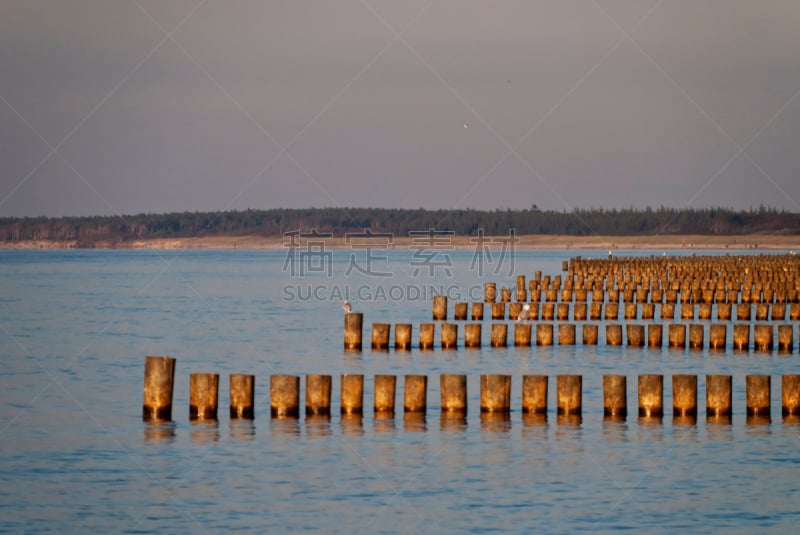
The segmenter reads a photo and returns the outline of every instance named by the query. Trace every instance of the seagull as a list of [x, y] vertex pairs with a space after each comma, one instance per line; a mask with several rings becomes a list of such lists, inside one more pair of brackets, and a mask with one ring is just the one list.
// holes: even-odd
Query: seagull
[[351, 305], [348, 300], [345, 300], [342, 305], [342, 309], [343, 309], [345, 313], [351, 313], [352, 309]]
[[527, 303], [523, 305], [522, 309], [518, 315], [517, 322], [523, 321], [527, 321], [529, 319], [530, 309], [530, 305]]

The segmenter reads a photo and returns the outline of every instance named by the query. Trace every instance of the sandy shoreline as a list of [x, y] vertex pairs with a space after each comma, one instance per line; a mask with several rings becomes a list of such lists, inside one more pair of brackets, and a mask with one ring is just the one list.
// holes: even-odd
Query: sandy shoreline
[[[648, 236], [584, 236], [530, 235], [518, 236], [514, 248], [523, 250], [534, 249], [642, 249], [675, 250], [695, 249], [754, 250], [800, 249], [800, 235], [751, 234], [734, 236], [689, 235], [681, 236], [670, 235]], [[212, 237], [133, 240], [123, 242], [101, 241], [93, 244], [93, 248], [113, 249], [283, 249], [290, 246], [288, 238], [251, 236], [214, 236]], [[474, 237], [460, 236], [437, 236], [434, 241], [409, 237], [360, 239], [346, 241], [342, 238], [319, 238], [315, 240], [300, 239], [294, 246], [301, 248], [347, 249], [371, 247], [375, 249], [399, 248], [421, 250], [473, 249], [480, 245]], [[60, 249], [79, 248], [76, 241], [31, 240], [16, 242], [0, 242], [0, 249]], [[504, 240], [508, 244], [508, 236], [491, 237], [485, 236], [483, 244], [493, 249], [503, 247]]]

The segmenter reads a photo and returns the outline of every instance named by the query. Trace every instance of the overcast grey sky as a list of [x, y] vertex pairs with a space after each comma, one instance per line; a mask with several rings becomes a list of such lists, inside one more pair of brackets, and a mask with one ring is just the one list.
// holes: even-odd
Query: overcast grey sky
[[451, 0], [224, 1], [214, 0], [4, 0], [0, 5], [0, 215], [71, 215], [316, 206], [364, 206], [414, 208], [546, 208], [654, 206], [748, 208], [762, 204], [800, 212], [800, 1], [572, 0], [500, 2]]

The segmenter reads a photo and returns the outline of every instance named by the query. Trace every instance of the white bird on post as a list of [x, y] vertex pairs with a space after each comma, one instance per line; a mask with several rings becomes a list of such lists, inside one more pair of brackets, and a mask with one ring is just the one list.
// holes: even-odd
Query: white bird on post
[[352, 309], [351, 305], [348, 300], [345, 300], [342, 305], [342, 309], [343, 309], [345, 313], [351, 313]]
[[527, 303], [525, 303], [522, 308], [522, 309], [518, 315], [517, 322], [523, 321], [527, 321], [529, 319], [530, 311], [530, 305]]

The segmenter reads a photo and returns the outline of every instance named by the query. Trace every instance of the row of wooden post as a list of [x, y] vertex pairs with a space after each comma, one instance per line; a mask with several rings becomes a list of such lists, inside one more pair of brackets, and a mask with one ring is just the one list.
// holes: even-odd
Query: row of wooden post
[[[148, 356], [145, 363], [143, 419], [147, 421], [171, 421], [175, 358]], [[194, 373], [190, 377], [190, 420], [217, 420], [219, 375]], [[270, 380], [270, 409], [272, 417], [298, 417], [300, 413], [300, 375], [271, 375]], [[506, 413], [511, 411], [511, 374], [481, 374], [480, 379], [480, 412]], [[729, 417], [732, 412], [732, 375], [706, 375], [706, 415], [716, 417]], [[306, 378], [305, 415], [331, 415], [332, 375], [308, 374]], [[466, 414], [468, 406], [467, 395], [467, 376], [462, 374], [440, 374], [441, 412], [452, 414]], [[663, 375], [646, 374], [638, 376], [638, 408], [640, 417], [661, 417], [663, 413]], [[254, 375], [232, 375], [230, 379], [230, 418], [254, 418]], [[582, 375], [556, 375], [557, 415], [580, 415], [582, 411]], [[697, 416], [697, 375], [672, 375], [673, 415], [678, 417]], [[522, 375], [522, 413], [546, 414], [548, 409], [548, 375]], [[771, 377], [767, 375], [746, 375], [747, 415], [769, 416], [771, 411]], [[621, 419], [627, 415], [627, 378], [623, 375], [603, 375], [604, 415]], [[341, 374], [340, 414], [364, 414], [364, 374]], [[397, 380], [396, 375], [374, 375], [374, 414], [386, 417], [394, 414]], [[405, 375], [403, 410], [408, 413], [426, 413], [428, 377], [424, 375]], [[782, 415], [787, 416], [800, 415], [800, 375], [782, 375]]]
[[[671, 303], [660, 304], [656, 315], [656, 303], [624, 303], [621, 308], [618, 303], [612, 302], [545, 303], [499, 302], [490, 304], [490, 314], [484, 314], [484, 303], [478, 302], [469, 303], [458, 302], [454, 304], [453, 321], [466, 320], [481, 321], [488, 317], [494, 320], [518, 320], [523, 312], [523, 306], [527, 303], [528, 309], [524, 312], [528, 320], [601, 320], [618, 320], [621, 312], [624, 319], [653, 319], [657, 317], [668, 320], [674, 319], [676, 315], [676, 305]], [[800, 320], [800, 303], [792, 303], [787, 307], [786, 303], [765, 304], [741, 304], [721, 303], [716, 305], [716, 319], [722, 321], [748, 321], [752, 319], [759, 321], [783, 321], [787, 319], [795, 321]], [[714, 305], [706, 303], [696, 305], [688, 303], [679, 305], [679, 318], [684, 319], [696, 319], [708, 320], [712, 319]], [[447, 296], [437, 295], [433, 299], [433, 308], [432, 319], [436, 321], [448, 319]]]
[[[728, 326], [724, 324], [710, 324], [707, 330], [704, 324], [671, 323], [667, 325], [667, 347], [680, 349], [688, 347], [693, 349], [725, 350], [727, 346]], [[558, 345], [576, 345], [578, 327], [571, 323], [538, 323], [534, 325], [519, 322], [513, 324], [513, 344], [518, 347], [532, 346], [534, 338], [536, 346], [552, 346], [557, 332]], [[606, 345], [617, 346], [644, 347], [663, 348], [664, 324], [606, 323], [605, 328]], [[733, 324], [732, 349], [746, 351], [751, 348], [751, 330], [754, 351], [772, 351], [775, 347], [775, 327], [771, 324], [738, 324]], [[345, 318], [345, 349], [358, 350], [362, 349], [361, 314], [350, 313]], [[371, 347], [375, 350], [388, 350], [390, 346], [391, 325], [387, 323], [373, 323], [371, 335]], [[781, 323], [777, 328], [777, 348], [779, 352], [793, 352], [795, 347], [794, 325]], [[457, 349], [459, 324], [445, 322], [440, 324], [440, 344], [442, 349]], [[482, 323], [466, 323], [464, 327], [464, 348], [482, 348]], [[409, 350], [412, 346], [412, 324], [395, 324], [395, 350]], [[418, 325], [418, 348], [423, 349], [434, 349], [436, 326], [433, 322]], [[504, 347], [508, 345], [509, 323], [492, 323], [490, 333], [490, 347]], [[582, 345], [598, 345], [599, 325], [585, 322], [581, 327]], [[706, 330], [709, 338], [706, 344]], [[358, 321], [352, 321], [354, 315]]]

